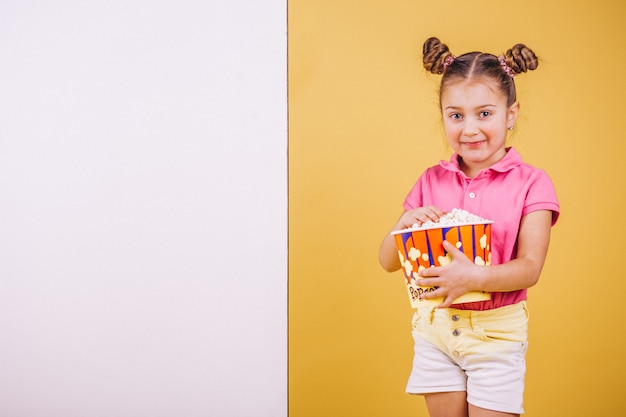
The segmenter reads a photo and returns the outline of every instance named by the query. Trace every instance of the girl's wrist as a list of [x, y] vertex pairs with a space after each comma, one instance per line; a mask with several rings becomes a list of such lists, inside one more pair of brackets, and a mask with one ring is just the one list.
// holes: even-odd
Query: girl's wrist
[[487, 284], [489, 280], [489, 273], [490, 271], [488, 266], [475, 265], [473, 269], [474, 273], [473, 274], [473, 280], [476, 286], [475, 291], [485, 291], [488, 286]]

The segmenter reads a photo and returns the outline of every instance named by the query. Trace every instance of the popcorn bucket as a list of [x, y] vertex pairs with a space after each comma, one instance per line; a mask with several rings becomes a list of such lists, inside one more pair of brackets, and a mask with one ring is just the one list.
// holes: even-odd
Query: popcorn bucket
[[[420, 297], [423, 293], [434, 291], [435, 287], [419, 287], [415, 281], [419, 279], [418, 272], [423, 269], [435, 266], [443, 266], [449, 264], [453, 258], [443, 249], [443, 241], [446, 240], [453, 244], [477, 265], [491, 265], [491, 220], [477, 223], [445, 226], [441, 225], [412, 229], [406, 229], [392, 232], [398, 249], [398, 254], [406, 281], [411, 306], [416, 307], [429, 304], [438, 305], [443, 301], [443, 297], [430, 300], [425, 300]], [[455, 300], [453, 304], [490, 300], [490, 293], [481, 291], [474, 291], [465, 294]]]

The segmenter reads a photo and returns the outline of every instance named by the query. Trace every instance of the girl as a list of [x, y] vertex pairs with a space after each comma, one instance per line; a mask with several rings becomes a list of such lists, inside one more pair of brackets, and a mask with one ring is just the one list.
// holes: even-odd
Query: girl
[[[423, 46], [423, 66], [431, 72], [442, 75], [439, 97], [447, 140], [454, 153], [449, 161], [442, 161], [424, 172], [406, 197], [402, 215], [391, 231], [403, 229], [438, 219], [453, 208], [460, 208], [492, 221], [491, 266], [477, 266], [451, 243], [444, 241], [444, 248], [453, 258], [449, 265], [421, 270], [418, 285], [439, 288], [423, 295], [424, 300], [443, 296], [444, 300], [438, 307], [418, 307], [413, 319], [414, 362], [407, 386], [407, 393], [423, 394], [431, 417], [519, 416], [523, 411], [523, 398], [528, 316], [526, 301], [527, 289], [537, 283], [547, 252], [551, 229], [559, 214], [559, 206], [553, 184], [545, 172], [525, 163], [513, 147], [506, 147], [507, 132], [514, 129], [520, 106], [517, 99], [513, 76], [537, 68], [538, 61], [533, 51], [519, 43], [500, 58], [488, 53], [472, 52], [456, 57], [436, 38], [429, 38]], [[384, 269], [391, 272], [401, 267], [393, 237], [388, 233], [380, 245], [379, 260]], [[451, 304], [461, 295], [474, 290], [491, 291], [491, 300], [464, 304]]]

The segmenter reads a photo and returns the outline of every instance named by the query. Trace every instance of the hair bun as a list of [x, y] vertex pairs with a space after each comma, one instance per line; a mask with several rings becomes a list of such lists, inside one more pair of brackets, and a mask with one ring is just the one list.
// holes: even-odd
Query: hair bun
[[425, 69], [435, 74], [441, 74], [444, 72], [445, 68], [444, 62], [448, 56], [452, 56], [447, 45], [443, 44], [437, 37], [431, 37], [424, 42], [423, 49], [423, 64]]
[[538, 65], [538, 59], [534, 52], [524, 44], [517, 44], [508, 50], [504, 56], [505, 61], [515, 74], [519, 74], [531, 70], [535, 70]]

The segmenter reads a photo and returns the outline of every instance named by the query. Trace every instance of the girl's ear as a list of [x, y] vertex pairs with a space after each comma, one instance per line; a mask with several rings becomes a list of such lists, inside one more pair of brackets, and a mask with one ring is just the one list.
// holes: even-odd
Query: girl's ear
[[517, 101], [511, 105], [508, 110], [507, 118], [508, 126], [511, 127], [515, 125], [519, 112], [520, 105]]

